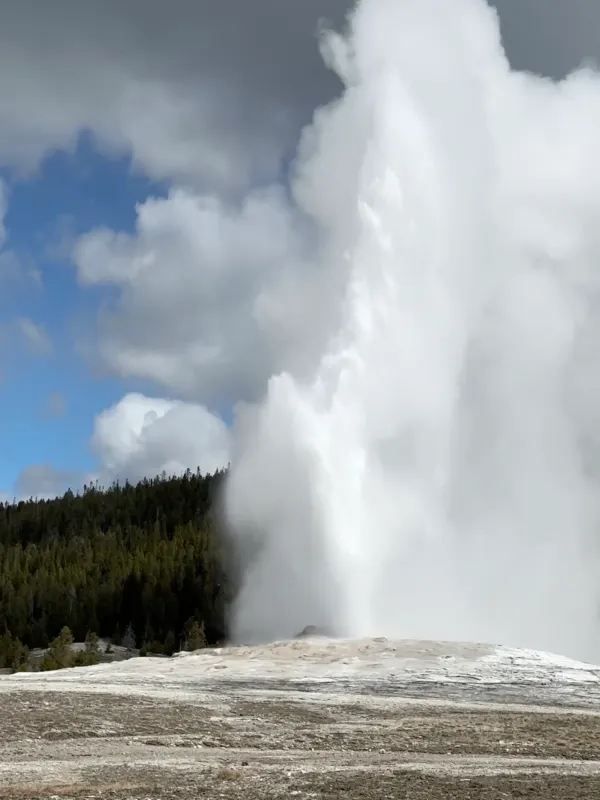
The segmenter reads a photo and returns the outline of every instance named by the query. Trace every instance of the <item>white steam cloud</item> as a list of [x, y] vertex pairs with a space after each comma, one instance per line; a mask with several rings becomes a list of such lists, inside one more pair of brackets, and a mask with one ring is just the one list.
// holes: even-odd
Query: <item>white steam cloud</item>
[[343, 634], [493, 640], [598, 658], [600, 654], [600, 164], [597, 133], [600, 128], [600, 76], [586, 69], [559, 83], [511, 71], [502, 48], [496, 14], [481, 0], [362, 0], [351, 20], [347, 36], [329, 35], [323, 53], [345, 83], [343, 98], [318, 112], [303, 138], [296, 164], [294, 195], [299, 211], [313, 218], [321, 234], [320, 268], [324, 285], [344, 288], [331, 296], [330, 313], [337, 326], [310, 379], [291, 371], [272, 377], [263, 403], [240, 410], [227, 501], [228, 515], [249, 561], [233, 624], [239, 639], [289, 636], [308, 624], [319, 624]]

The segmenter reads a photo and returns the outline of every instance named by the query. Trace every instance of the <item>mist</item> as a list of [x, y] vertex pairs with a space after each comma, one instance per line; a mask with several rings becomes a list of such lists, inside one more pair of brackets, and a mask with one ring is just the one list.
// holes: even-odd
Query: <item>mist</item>
[[[310, 358], [290, 356], [290, 368], [270, 378], [262, 401], [238, 408], [226, 501], [227, 515], [245, 559], [244, 579], [233, 616], [233, 637], [246, 642], [292, 636], [310, 623], [342, 635], [473, 640], [552, 650], [583, 658], [600, 658], [600, 165], [597, 132], [600, 128], [600, 75], [587, 68], [559, 82], [511, 70], [502, 46], [497, 15], [483, 0], [363, 0], [349, 19], [347, 31], [322, 37], [322, 55], [346, 87], [339, 99], [316, 112], [300, 143], [293, 170], [292, 213], [315, 232], [312, 262], [278, 311], [293, 318], [303, 309], [299, 353], [311, 339]], [[306, 311], [306, 295], [319, 296], [314, 319]]]

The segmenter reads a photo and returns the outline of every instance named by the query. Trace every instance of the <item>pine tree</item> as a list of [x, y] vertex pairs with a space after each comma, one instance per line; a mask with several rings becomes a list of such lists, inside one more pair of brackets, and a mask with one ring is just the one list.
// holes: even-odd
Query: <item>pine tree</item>
[[99, 636], [94, 632], [87, 631], [85, 642], [85, 649], [74, 656], [73, 663], [74, 666], [90, 666], [98, 663], [100, 659]]
[[71, 630], [65, 626], [60, 633], [51, 643], [46, 654], [43, 659], [41, 665], [41, 669], [45, 671], [65, 668], [71, 666], [74, 660], [72, 648], [73, 641], [73, 636]]

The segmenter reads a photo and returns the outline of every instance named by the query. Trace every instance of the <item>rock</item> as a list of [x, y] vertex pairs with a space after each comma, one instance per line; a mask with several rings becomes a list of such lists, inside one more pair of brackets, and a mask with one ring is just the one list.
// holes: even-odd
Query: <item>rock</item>
[[331, 635], [330, 633], [323, 628], [315, 625], [307, 625], [303, 630], [295, 635], [294, 639], [313, 637], [321, 636], [322, 637], [327, 637]]

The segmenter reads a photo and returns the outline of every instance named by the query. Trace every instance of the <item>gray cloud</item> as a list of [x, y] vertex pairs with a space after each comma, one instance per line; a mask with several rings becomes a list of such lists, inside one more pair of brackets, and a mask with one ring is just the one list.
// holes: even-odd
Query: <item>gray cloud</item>
[[33, 465], [24, 469], [17, 478], [14, 489], [14, 496], [18, 498], [51, 498], [62, 494], [70, 488], [74, 491], [80, 487], [81, 475], [77, 472], [58, 469], [48, 463], [40, 465]]
[[[154, 0], [87, 0], [57, 0], [51, 4], [25, 0], [3, 4], [0, 31], [0, 163], [31, 170], [50, 149], [71, 146], [82, 129], [91, 130], [104, 149], [131, 152], [135, 163], [149, 175], [182, 183], [233, 189], [272, 179], [292, 152], [299, 130], [318, 106], [339, 92], [339, 80], [324, 66], [318, 52], [317, 33], [321, 18], [339, 28], [352, 4], [349, 0], [304, 0], [300, 2], [228, 0], [175, 0], [169, 4]], [[496, 0], [507, 51], [514, 67], [560, 76], [587, 60], [600, 58], [600, 8], [595, 0], [574, 0], [568, 4], [541, 0]]]
[[335, 93], [338, 80], [322, 66], [317, 49], [317, 27], [320, 16], [339, 24], [346, 8], [345, 0], [307, 0], [302, 3], [282, 3], [270, 0], [254, 3], [227, 1], [217, 3], [180, 0], [167, 4], [153, 0], [131, 0], [127, 3], [67, 0], [41, 5], [28, 0], [3, 6], [0, 36], [0, 160], [28, 169], [50, 148], [70, 145], [79, 129], [90, 128], [104, 147], [132, 151], [134, 161], [151, 176], [234, 188], [275, 175], [292, 147], [299, 128], [310, 116], [315, 106]]

